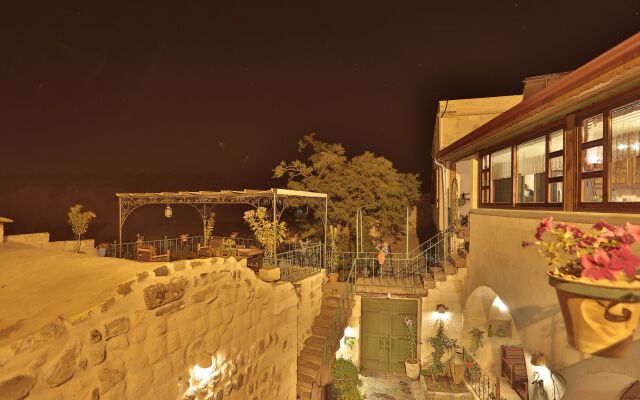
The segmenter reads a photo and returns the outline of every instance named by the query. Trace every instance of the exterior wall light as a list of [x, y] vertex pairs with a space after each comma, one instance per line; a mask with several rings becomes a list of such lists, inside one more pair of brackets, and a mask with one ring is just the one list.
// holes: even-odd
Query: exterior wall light
[[441, 314], [445, 314], [448, 309], [449, 308], [442, 304], [438, 304], [436, 308], [436, 311]]
[[171, 218], [173, 214], [173, 213], [172, 209], [170, 205], [165, 206], [164, 215], [167, 218]]

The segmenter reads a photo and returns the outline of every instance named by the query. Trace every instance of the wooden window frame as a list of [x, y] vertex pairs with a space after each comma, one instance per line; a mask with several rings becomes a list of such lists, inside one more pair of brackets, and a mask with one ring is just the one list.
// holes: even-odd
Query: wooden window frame
[[[575, 184], [576, 210], [591, 212], [597, 211], [637, 213], [640, 208], [640, 202], [611, 202], [609, 198], [611, 186], [610, 179], [610, 173], [612, 153], [611, 144], [612, 137], [611, 124], [611, 114], [613, 110], [632, 103], [640, 102], [640, 88], [622, 95], [608, 101], [583, 110], [576, 115], [576, 131], [575, 150], [576, 154], [575, 171], [576, 180]], [[583, 150], [592, 147], [603, 146], [603, 167], [601, 171], [582, 172]], [[585, 179], [603, 177], [602, 202], [583, 202], [582, 197], [582, 180]], [[603, 116], [603, 138], [592, 141], [583, 144], [583, 121], [600, 114]]]
[[[566, 141], [567, 131], [565, 127], [564, 121], [547, 125], [531, 133], [517, 137], [516, 139], [498, 146], [495, 146], [479, 153], [478, 173], [479, 178], [478, 193], [478, 207], [483, 208], [524, 209], [562, 209], [566, 199], [565, 174], [566, 156]], [[519, 203], [516, 201], [517, 197], [517, 150], [518, 146], [541, 137], [545, 137], [545, 201], [533, 203]], [[491, 153], [507, 148], [510, 148], [512, 160], [511, 165], [512, 193], [512, 198], [510, 203], [496, 203], [492, 202], [491, 193]], [[549, 184], [553, 182], [563, 182], [563, 197], [562, 201], [553, 203], [549, 202]], [[563, 175], [559, 177], [549, 177], [549, 168], [550, 158], [563, 156]], [[560, 130], [563, 132], [563, 149], [549, 153], [551, 134]], [[489, 180], [488, 185], [483, 185], [482, 179], [485, 172], [489, 172]], [[489, 155], [489, 168], [483, 168], [483, 157]], [[489, 202], [483, 202], [483, 191], [489, 189]]]

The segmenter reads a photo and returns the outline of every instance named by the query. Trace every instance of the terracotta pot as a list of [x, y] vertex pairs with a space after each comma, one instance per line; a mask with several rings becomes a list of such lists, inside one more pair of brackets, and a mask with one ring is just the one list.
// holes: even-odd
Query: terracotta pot
[[280, 280], [280, 268], [260, 268], [259, 271], [259, 278], [266, 282], [272, 282]]
[[632, 284], [625, 282], [596, 281], [580, 278], [559, 276], [549, 273], [549, 284], [555, 288], [565, 324], [569, 344], [576, 349], [584, 353], [607, 357], [625, 357], [629, 352], [631, 342], [640, 317], [640, 286], [636, 281]]
[[405, 363], [405, 368], [407, 377], [411, 379], [417, 380], [419, 378], [420, 374], [420, 364], [418, 361], [414, 362], [410, 362], [410, 360], [406, 360]]
[[337, 273], [330, 273], [328, 274], [329, 282], [332, 283], [337, 283], [338, 281], [339, 274]]

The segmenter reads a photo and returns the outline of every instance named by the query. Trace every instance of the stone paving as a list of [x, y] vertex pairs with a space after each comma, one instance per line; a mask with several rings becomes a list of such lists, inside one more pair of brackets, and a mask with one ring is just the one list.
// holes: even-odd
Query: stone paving
[[371, 370], [364, 370], [360, 372], [363, 383], [362, 392], [364, 396], [365, 400], [413, 400], [415, 399], [422, 400], [426, 399], [427, 392], [423, 382], [419, 380], [417, 381], [407, 378], [405, 374], [401, 373], [393, 373]]

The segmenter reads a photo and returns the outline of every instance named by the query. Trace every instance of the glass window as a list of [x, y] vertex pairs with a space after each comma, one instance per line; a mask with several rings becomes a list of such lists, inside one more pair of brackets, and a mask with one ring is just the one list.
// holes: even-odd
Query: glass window
[[551, 203], [561, 203], [563, 200], [563, 182], [561, 181], [559, 182], [551, 182], [549, 185], [549, 196], [548, 201]]
[[582, 165], [582, 172], [587, 172], [602, 171], [603, 167], [603, 146], [595, 146], [583, 150]]
[[612, 110], [611, 114], [611, 163], [608, 167], [610, 180], [610, 201], [617, 202], [640, 202], [640, 101]]
[[581, 192], [581, 197], [583, 202], [601, 202], [603, 199], [603, 177], [592, 178], [582, 179]]
[[546, 136], [544, 136], [517, 146], [517, 201], [520, 203], [544, 203], [546, 196]]
[[550, 134], [549, 147], [549, 153], [558, 151], [563, 150], [564, 140], [564, 130], [559, 130]]
[[563, 156], [557, 156], [559, 157], [550, 158], [549, 161], [549, 177], [559, 177], [563, 176], [563, 170], [564, 166], [563, 161]]
[[593, 141], [598, 140], [603, 138], [603, 114], [598, 115], [584, 120], [582, 124], [582, 142], [584, 143]]
[[491, 202], [496, 203], [511, 203], [512, 199], [512, 184], [511, 163], [511, 147], [491, 153]]

